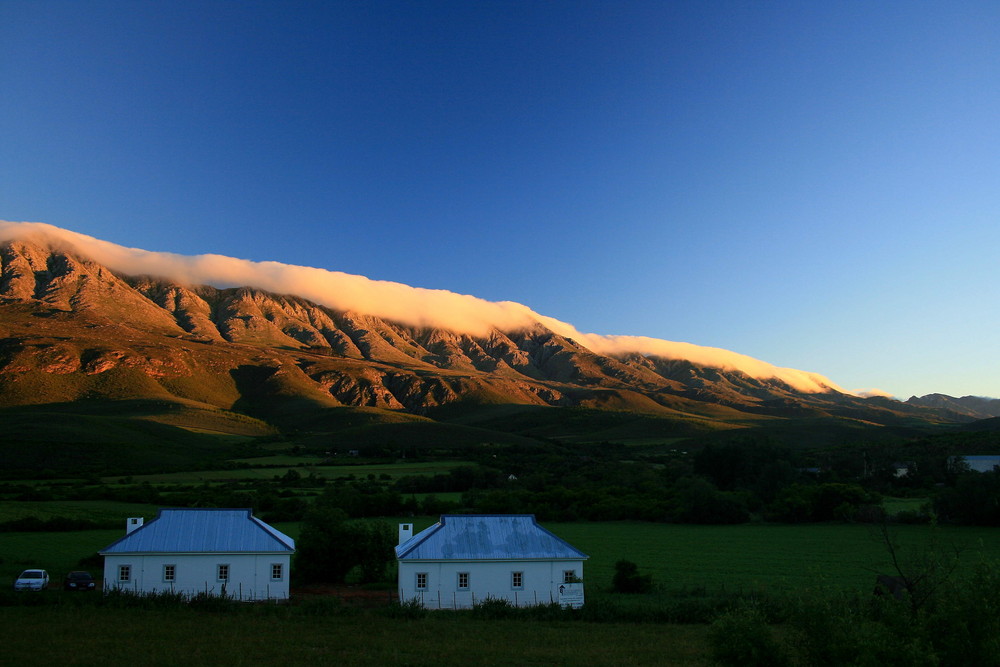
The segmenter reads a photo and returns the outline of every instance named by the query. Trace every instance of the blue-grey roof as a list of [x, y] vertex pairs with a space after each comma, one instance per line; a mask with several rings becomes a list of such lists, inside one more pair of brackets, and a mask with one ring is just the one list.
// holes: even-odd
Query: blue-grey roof
[[250, 509], [231, 509], [197, 508], [193, 509], [161, 509], [156, 518], [146, 523], [102, 550], [99, 554], [136, 553], [289, 553], [294, 551], [294, 540], [253, 516]]
[[534, 515], [443, 515], [438, 523], [417, 534], [396, 548], [396, 555], [399, 560], [473, 560], [584, 559], [589, 557], [537, 524]]

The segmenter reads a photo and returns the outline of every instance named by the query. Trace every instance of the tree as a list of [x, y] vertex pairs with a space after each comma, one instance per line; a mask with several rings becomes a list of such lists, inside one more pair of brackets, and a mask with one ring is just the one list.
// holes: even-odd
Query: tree
[[387, 564], [392, 560], [395, 538], [392, 529], [384, 521], [348, 520], [346, 514], [339, 508], [317, 507], [310, 511], [303, 520], [302, 531], [298, 540], [295, 567], [296, 577], [305, 582], [328, 583], [342, 583], [353, 568], [358, 567], [362, 583], [378, 581], [384, 576]]
[[734, 524], [743, 523], [749, 520], [749, 513], [744, 503], [738, 494], [719, 491], [710, 481], [699, 477], [687, 477], [678, 481], [675, 488], [676, 511], [675, 520], [684, 523], [711, 524]]
[[296, 577], [305, 582], [330, 583], [342, 583], [353, 565], [347, 546], [343, 543], [342, 527], [347, 518], [346, 512], [338, 508], [315, 507], [304, 516], [301, 532], [296, 544], [295, 569]]

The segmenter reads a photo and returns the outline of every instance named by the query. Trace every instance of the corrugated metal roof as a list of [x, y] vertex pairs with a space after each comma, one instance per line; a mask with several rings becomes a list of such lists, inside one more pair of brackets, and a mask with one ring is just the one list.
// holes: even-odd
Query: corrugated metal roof
[[253, 516], [250, 509], [198, 509], [161, 509], [157, 517], [102, 550], [101, 554], [150, 552], [157, 553], [239, 553], [252, 552], [277, 553], [294, 551], [294, 540]]
[[586, 555], [537, 524], [534, 515], [443, 515], [438, 523], [420, 532], [396, 548], [397, 558], [401, 560], [467, 560], [586, 559]]

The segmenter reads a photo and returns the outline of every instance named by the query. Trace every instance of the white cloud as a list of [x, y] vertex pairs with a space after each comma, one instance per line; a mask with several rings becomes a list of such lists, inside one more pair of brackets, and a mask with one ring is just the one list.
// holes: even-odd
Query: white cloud
[[484, 335], [493, 330], [516, 331], [539, 323], [561, 335], [572, 338], [596, 353], [615, 354], [631, 352], [674, 359], [685, 359], [697, 364], [741, 371], [755, 378], [777, 378], [800, 390], [810, 392], [845, 391], [822, 375], [773, 365], [751, 357], [722, 349], [638, 336], [611, 336], [580, 332], [570, 324], [536, 313], [526, 306], [513, 302], [493, 302], [444, 290], [433, 290], [316, 268], [289, 265], [276, 262], [257, 262], [210, 254], [190, 256], [125, 247], [43, 223], [0, 222], [0, 241], [33, 238], [55, 245], [65, 245], [116, 271], [130, 275], [153, 275], [188, 284], [206, 284], [218, 287], [251, 286], [280, 294], [294, 294], [332, 308], [357, 312], [416, 326], [436, 327], [474, 335]]
[[895, 398], [895, 396], [889, 392], [876, 388], [868, 388], [864, 389], [856, 389], [849, 392], [863, 398], [878, 397], [891, 398]]

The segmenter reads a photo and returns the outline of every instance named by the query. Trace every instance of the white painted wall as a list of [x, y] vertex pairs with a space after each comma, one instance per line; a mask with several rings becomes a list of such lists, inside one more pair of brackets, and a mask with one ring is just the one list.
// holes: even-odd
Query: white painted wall
[[[583, 583], [564, 585], [564, 570], [574, 570], [578, 579], [583, 579], [583, 559], [574, 560], [496, 561], [418, 561], [404, 560], [399, 562], [398, 594], [401, 601], [417, 599], [428, 609], [453, 609], [470, 608], [488, 596], [504, 599], [517, 606], [527, 606], [556, 602], [579, 608], [583, 603]], [[513, 571], [523, 572], [523, 585], [519, 590], [511, 587]], [[458, 588], [460, 571], [469, 573], [469, 587], [466, 591]], [[418, 573], [427, 573], [427, 588], [423, 590], [416, 589]], [[561, 595], [560, 586], [564, 587]]]
[[[213, 595], [220, 595], [223, 591], [223, 583], [217, 580], [217, 565], [229, 564], [229, 580], [225, 586], [225, 594], [246, 600], [285, 599], [289, 598], [290, 554], [114, 554], [105, 556], [104, 573], [104, 591], [120, 588], [137, 592], [151, 592], [174, 591], [190, 596], [206, 592]], [[124, 564], [131, 565], [130, 582], [118, 582], [119, 566]], [[168, 564], [175, 565], [175, 582], [163, 581], [164, 567]], [[282, 564], [282, 580], [271, 580], [272, 564]]]

